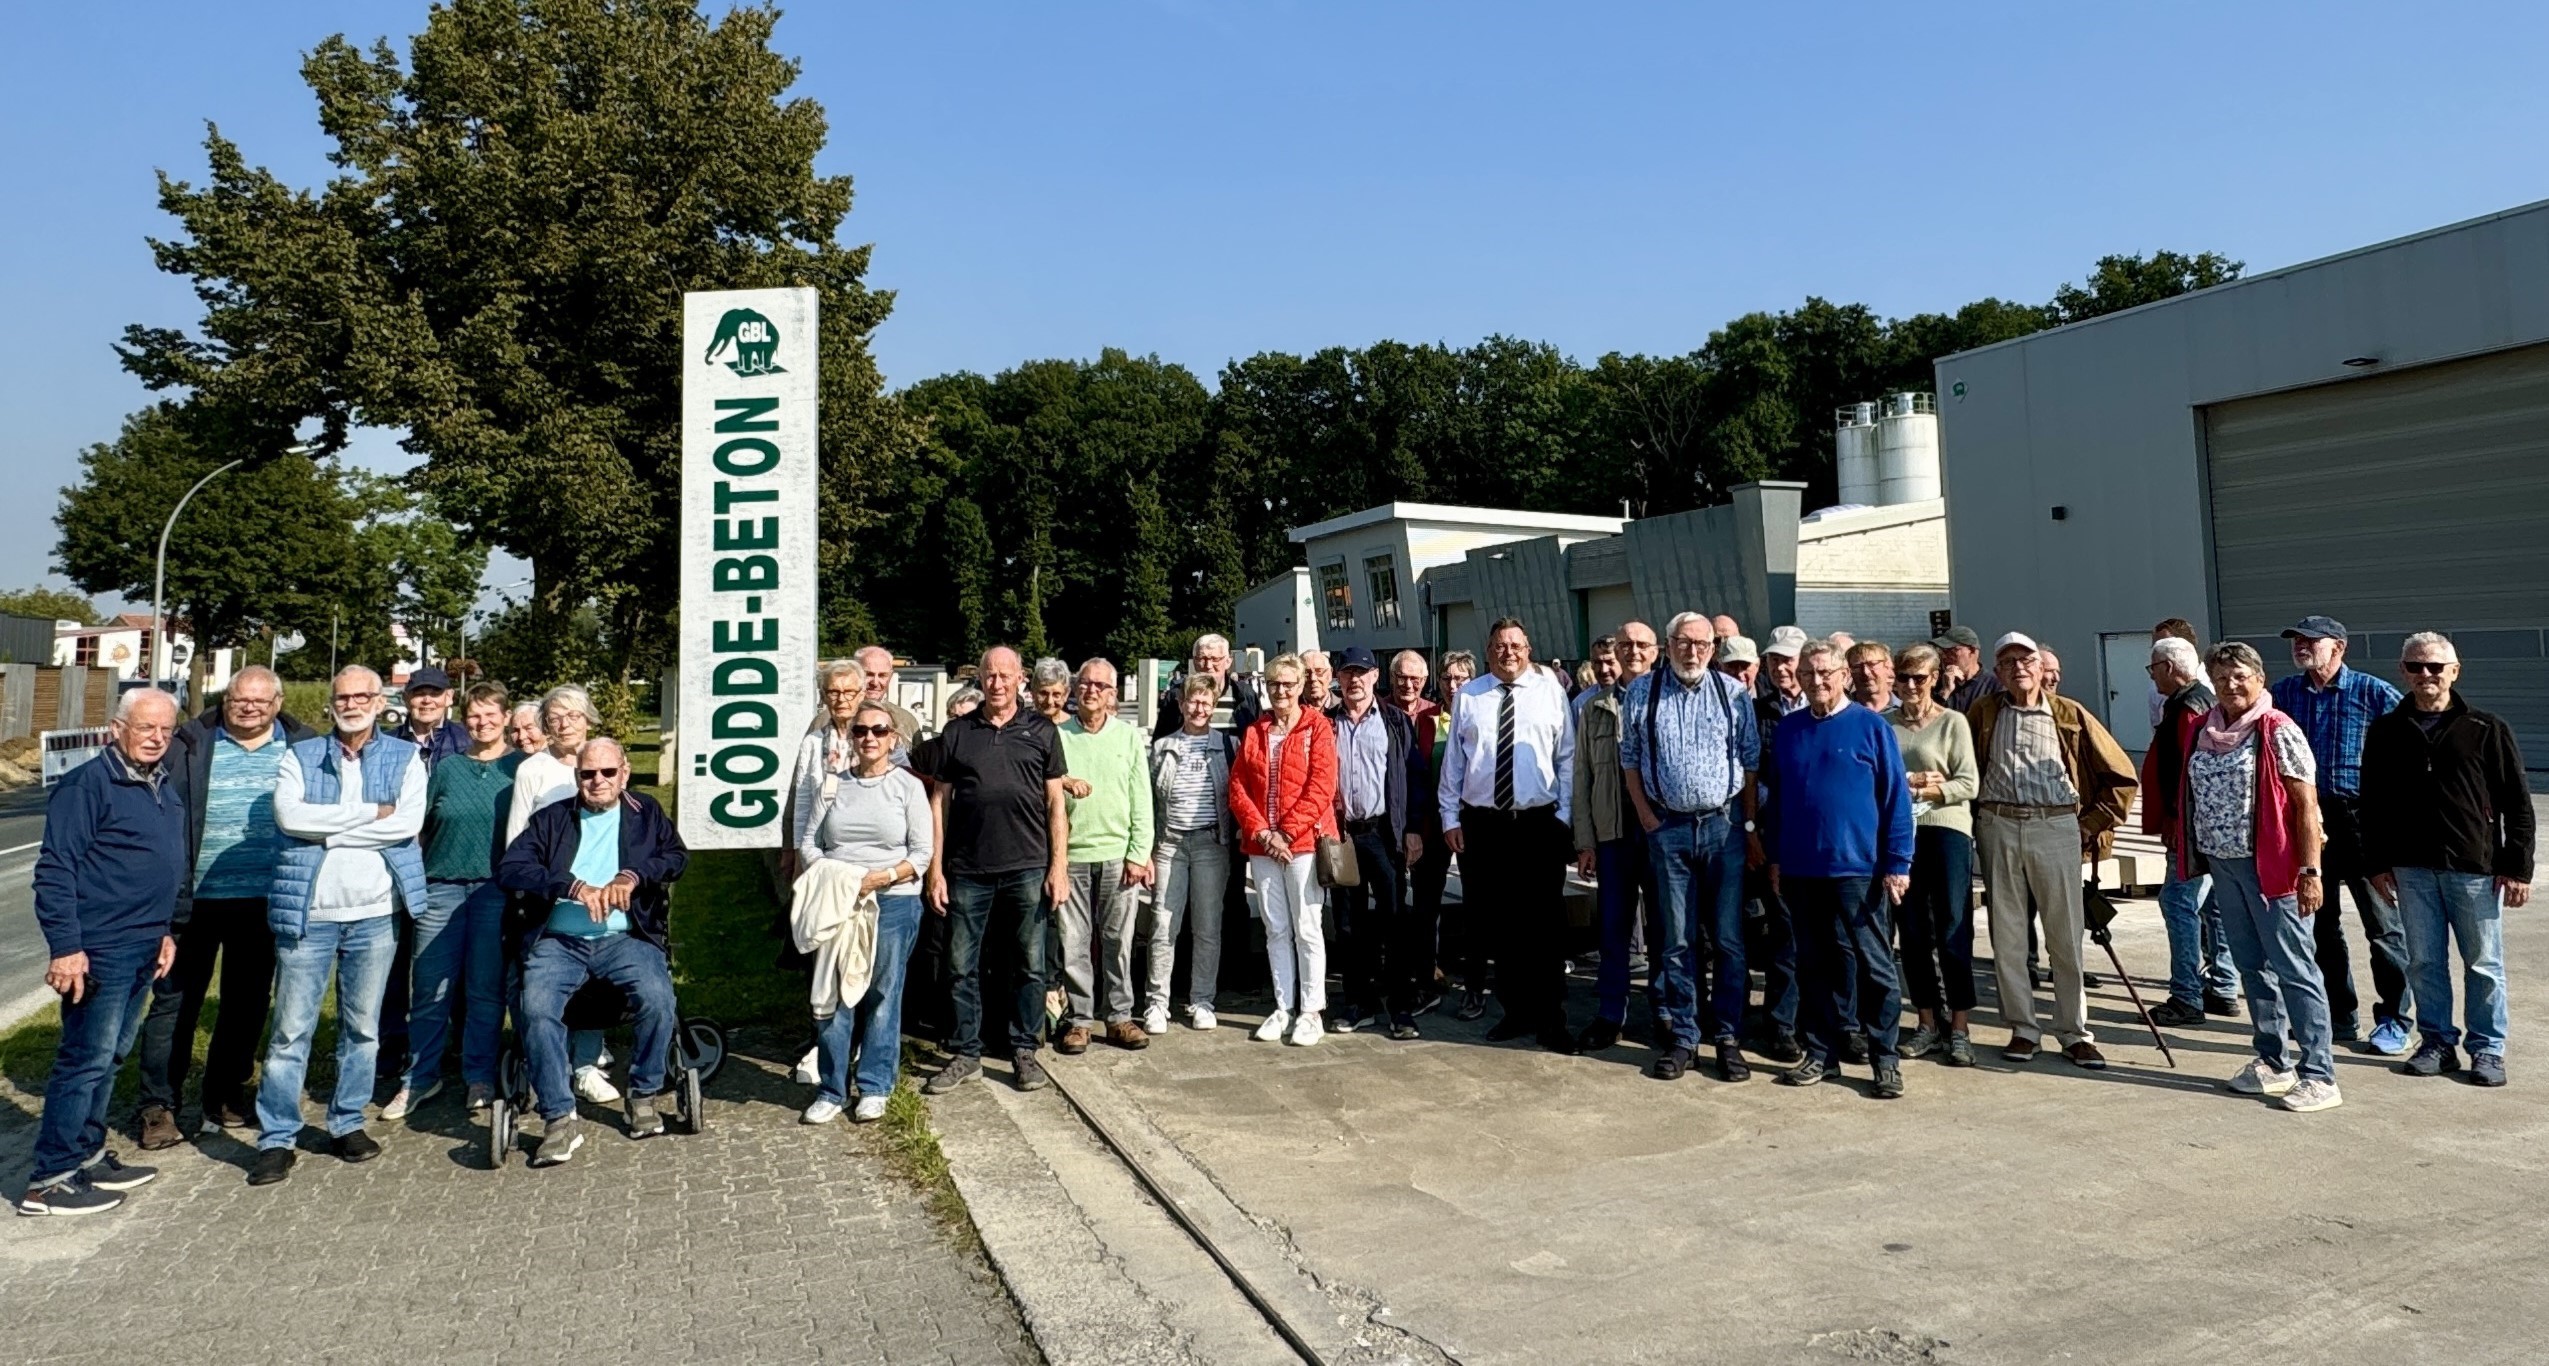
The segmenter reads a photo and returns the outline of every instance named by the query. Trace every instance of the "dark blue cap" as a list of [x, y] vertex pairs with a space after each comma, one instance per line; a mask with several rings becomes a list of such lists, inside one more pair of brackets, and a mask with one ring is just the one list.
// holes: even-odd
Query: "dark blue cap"
[[2281, 633], [2284, 638], [2333, 639], [2343, 642], [2348, 639], [2348, 633], [2344, 625], [2331, 617], [2320, 614], [2313, 614], [2305, 617], [2293, 627]]
[[1380, 665], [1373, 652], [1362, 646], [1353, 646], [1340, 651], [1335, 658], [1334, 666], [1338, 672], [1355, 669], [1379, 670]]
[[428, 665], [412, 671], [403, 687], [407, 692], [422, 688], [449, 691], [453, 683], [446, 671], [438, 666]]

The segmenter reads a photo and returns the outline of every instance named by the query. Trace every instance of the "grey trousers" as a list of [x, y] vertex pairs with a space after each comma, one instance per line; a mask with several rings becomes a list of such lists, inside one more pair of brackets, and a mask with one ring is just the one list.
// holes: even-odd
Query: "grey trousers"
[[1225, 887], [1231, 872], [1231, 849], [1220, 842], [1217, 829], [1194, 832], [1162, 832], [1152, 862], [1156, 884], [1148, 918], [1148, 1011], [1165, 1013], [1169, 1007], [1177, 939], [1192, 912], [1194, 931], [1191, 945], [1189, 1003], [1209, 1010], [1214, 1008], [1221, 951]]
[[[1124, 882], [1122, 860], [1068, 865], [1072, 895], [1056, 912], [1066, 1002], [1065, 1024], [1095, 1028], [1100, 1022], [1096, 1016], [1098, 991], [1103, 986], [1106, 1023], [1133, 1019], [1134, 1001], [1131, 970], [1134, 919], [1140, 889]], [[1092, 959], [1092, 938], [1099, 955]]]
[[2044, 949], [2050, 965], [2055, 998], [2052, 1031], [2062, 1046], [2095, 1039], [2088, 1026], [2083, 979], [2084, 918], [2082, 849], [2077, 815], [2068, 813], [2022, 819], [1978, 808], [1973, 817], [1989, 909], [1990, 934], [2001, 1013], [2015, 1036], [2037, 1042], [2043, 1038], [2027, 964], [2028, 913], [2031, 902], [2041, 919]]

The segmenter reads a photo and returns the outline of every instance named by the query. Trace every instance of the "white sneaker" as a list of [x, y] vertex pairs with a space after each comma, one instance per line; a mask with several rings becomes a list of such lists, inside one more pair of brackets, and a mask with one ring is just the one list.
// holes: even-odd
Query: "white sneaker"
[[1324, 1036], [1325, 1030], [1321, 1015], [1317, 1012], [1304, 1012], [1294, 1021], [1288, 1042], [1294, 1046], [1314, 1046]]
[[1266, 1016], [1254, 1032], [1256, 1041], [1271, 1042], [1279, 1040], [1293, 1021], [1289, 1011], [1277, 1008]]
[[818, 1085], [821, 1081], [819, 1066], [820, 1046], [808, 1048], [792, 1069], [792, 1080], [805, 1085]]
[[1164, 1006], [1148, 1011], [1143, 1018], [1143, 1027], [1146, 1033], [1155, 1038], [1165, 1034], [1168, 1029], [1168, 1012]]
[[2232, 1091], [2248, 1095], [2281, 1096], [2293, 1090], [2298, 1080], [2296, 1072], [2275, 1069], [2261, 1059], [2252, 1058], [2249, 1063], [2231, 1078], [2228, 1085]]
[[598, 1065], [576, 1069], [573, 1079], [573, 1088], [578, 1097], [587, 1102], [602, 1105], [612, 1104], [620, 1100], [621, 1093]]
[[843, 1107], [839, 1104], [827, 1099], [817, 1099], [805, 1109], [801, 1116], [801, 1123], [809, 1125], [819, 1125], [828, 1124], [841, 1115]]
[[2281, 1100], [2282, 1106], [2290, 1111], [2306, 1113], [2336, 1108], [2343, 1103], [2339, 1088], [2332, 1082], [2314, 1079], [2303, 1079], [2290, 1087]]
[[1217, 1016], [1212, 1008], [1199, 1005], [1191, 1005], [1188, 1009], [1188, 1020], [1190, 1028], [1200, 1031], [1209, 1031], [1217, 1028]]
[[379, 1116], [384, 1120], [394, 1121], [405, 1118], [408, 1114], [440, 1093], [445, 1083], [438, 1079], [431, 1083], [420, 1093], [412, 1092], [410, 1087], [402, 1086], [382, 1109]]
[[854, 1123], [864, 1124], [876, 1122], [884, 1117], [888, 1104], [888, 1097], [882, 1095], [862, 1096], [857, 1102], [851, 1116]]

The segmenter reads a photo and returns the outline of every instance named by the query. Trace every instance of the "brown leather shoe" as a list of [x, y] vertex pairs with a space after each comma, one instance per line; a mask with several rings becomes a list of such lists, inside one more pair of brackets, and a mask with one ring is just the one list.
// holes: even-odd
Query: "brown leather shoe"
[[1074, 1025], [1065, 1030], [1055, 1044], [1056, 1050], [1064, 1055], [1077, 1055], [1085, 1053], [1090, 1045], [1092, 1037], [1090, 1030], [1086, 1026]]
[[2014, 1035], [2001, 1052], [2002, 1059], [2015, 1063], [2030, 1063], [2039, 1051], [2039, 1045], [2036, 1041]]
[[1109, 1041], [1120, 1047], [1130, 1050], [1146, 1049], [1150, 1041], [1150, 1036], [1140, 1024], [1127, 1020], [1111, 1023], [1108, 1028]]
[[178, 1126], [173, 1112], [165, 1106], [150, 1105], [142, 1108], [138, 1117], [138, 1146], [144, 1150], [159, 1151], [176, 1147], [185, 1140]]
[[2065, 1055], [2071, 1063], [2084, 1069], [2093, 1070], [2103, 1070], [2107, 1065], [2104, 1055], [2093, 1043], [2083, 1040], [2070, 1045], [2065, 1051]]

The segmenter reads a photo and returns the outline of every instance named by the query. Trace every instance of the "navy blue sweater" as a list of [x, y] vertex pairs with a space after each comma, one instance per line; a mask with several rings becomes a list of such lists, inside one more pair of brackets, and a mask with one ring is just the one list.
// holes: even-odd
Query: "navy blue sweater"
[[1908, 875], [1914, 854], [1915, 831], [1905, 771], [1892, 729], [1875, 710], [1853, 703], [1819, 719], [1806, 707], [1780, 720], [1774, 746], [1773, 861], [1786, 877], [1851, 878]]
[[67, 773], [48, 799], [44, 836], [33, 879], [36, 915], [52, 957], [160, 938], [170, 933], [179, 894], [191, 875], [189, 803], [170, 766], [162, 762], [155, 780], [137, 776], [113, 748]]

